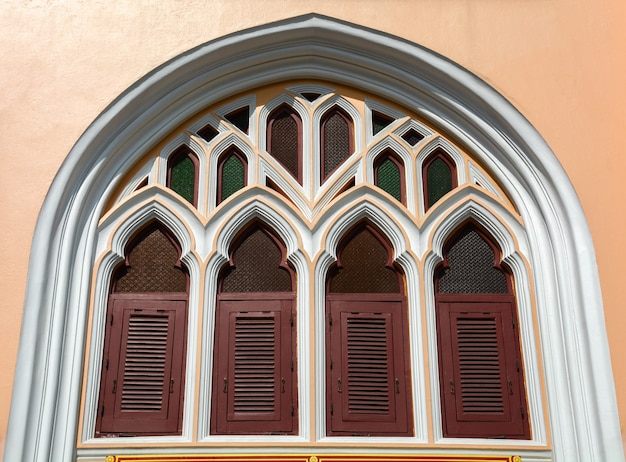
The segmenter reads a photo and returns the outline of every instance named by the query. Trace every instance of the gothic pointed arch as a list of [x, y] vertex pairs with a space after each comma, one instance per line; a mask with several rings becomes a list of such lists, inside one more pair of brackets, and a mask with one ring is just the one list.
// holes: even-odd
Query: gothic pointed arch
[[[224, 98], [281, 81], [305, 79], [342, 84], [406, 106], [415, 118], [429, 121], [429, 130], [441, 126], [449, 137], [471, 147], [473, 159], [483, 172], [491, 172], [519, 214], [524, 231], [530, 280], [534, 283], [533, 301], [544, 369], [547, 415], [552, 428], [551, 447], [547, 443], [547, 428], [533, 428], [531, 438], [515, 448], [524, 457], [548, 460], [605, 461], [622, 451], [598, 276], [591, 237], [578, 197], [556, 157], [530, 123], [508, 101], [481, 79], [428, 49], [382, 33], [312, 14], [248, 30], [202, 45], [166, 63], [124, 93], [93, 122], [71, 150], [49, 189], [35, 229], [32, 249], [5, 458], [27, 462], [64, 461], [108, 455], [105, 442], [78, 448], [82, 364], [92, 364], [84, 348], [88, 337], [92, 276], [96, 251], [102, 246], [99, 222], [113, 198], [120, 197], [120, 175], [142, 158], [144, 149], [197, 114], [198, 108], [221, 104], [226, 133], [210, 142], [217, 144], [228, 136], [240, 140], [244, 154], [256, 159], [250, 144], [258, 130], [253, 99], [236, 100], [237, 108], [222, 102]], [[389, 437], [388, 442], [414, 452], [416, 443], [433, 444], [433, 452], [452, 442], [477, 451], [496, 443], [426, 434], [421, 430], [413, 437]], [[340, 220], [333, 198], [342, 199], [341, 187], [354, 179], [354, 189], [368, 196], [367, 187], [357, 190], [364, 175], [357, 162], [340, 173], [349, 177], [337, 190], [313, 185], [312, 190], [333, 193], [326, 208], [332, 222]], [[304, 424], [293, 438], [272, 434], [273, 442], [308, 443], [318, 438], [309, 420], [300, 419]], [[193, 411], [184, 414], [190, 432], [171, 436], [168, 442], [192, 444]], [[423, 249], [421, 237], [410, 233], [408, 248], [422, 250], [415, 258], [437, 254], [441, 249]], [[129, 206], [159, 187], [127, 188]], [[307, 89], [303, 104], [323, 104], [323, 92]], [[416, 154], [424, 142], [414, 135], [402, 140]], [[324, 240], [301, 240], [304, 255]], [[247, 110], [246, 126], [232, 118], [241, 107]], [[161, 441], [148, 435], [134, 442], [146, 446]], [[323, 170], [316, 170], [312, 182], [330, 181]], [[307, 380], [298, 393], [310, 394], [313, 380]], [[530, 406], [531, 413], [544, 410], [541, 399]], [[408, 231], [417, 229], [401, 216], [394, 225], [407, 222]], [[207, 256], [213, 249], [208, 245], [200, 250]], [[360, 440], [356, 451], [368, 452]], [[368, 137], [358, 135], [355, 145], [361, 142]], [[205, 206], [211, 213], [215, 199]], [[269, 452], [262, 444], [254, 450]], [[215, 232], [210, 223], [206, 233]]]

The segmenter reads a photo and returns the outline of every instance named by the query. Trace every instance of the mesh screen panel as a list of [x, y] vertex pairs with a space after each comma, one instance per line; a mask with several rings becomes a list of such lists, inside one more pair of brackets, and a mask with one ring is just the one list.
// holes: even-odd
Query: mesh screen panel
[[395, 271], [385, 266], [388, 260], [387, 249], [367, 229], [363, 229], [354, 236], [341, 252], [341, 261], [342, 267], [336, 275], [332, 277], [329, 289], [331, 293], [396, 293], [400, 291], [397, 275]]
[[428, 208], [436, 203], [439, 199], [452, 190], [452, 173], [449, 166], [441, 159], [437, 158], [432, 162], [427, 171]]
[[298, 127], [296, 122], [289, 113], [283, 112], [273, 120], [271, 127], [271, 155], [285, 166], [285, 167], [294, 177], [298, 177], [299, 152], [298, 139]]
[[194, 200], [195, 184], [195, 166], [193, 162], [190, 158], [185, 156], [178, 159], [171, 165], [170, 180], [170, 188], [184, 198], [184, 199], [193, 204]]
[[243, 164], [239, 158], [235, 155], [231, 155], [222, 166], [221, 199], [223, 201], [245, 186], [245, 169]]
[[271, 238], [261, 230], [257, 229], [244, 240], [234, 252], [234, 262], [235, 266], [223, 279], [222, 292], [279, 292], [292, 291], [291, 278], [287, 271], [279, 267], [281, 260], [281, 252]]
[[461, 233], [457, 240], [450, 248], [447, 254], [447, 258], [449, 266], [439, 278], [438, 289], [440, 293], [508, 293], [508, 288], [506, 276], [502, 271], [494, 267], [494, 254], [492, 249], [477, 232], [470, 228]]
[[335, 111], [326, 121], [324, 125], [324, 156], [324, 178], [328, 177], [331, 173], [349, 157], [350, 153], [350, 130], [347, 122], [340, 114]]
[[156, 227], [150, 232], [138, 243], [131, 250], [128, 259], [131, 267], [122, 267], [116, 274], [117, 280], [114, 292], [187, 292], [187, 277], [181, 269], [175, 267], [179, 257], [178, 251], [167, 237]]
[[387, 159], [379, 165], [377, 172], [377, 186], [393, 196], [396, 200], [401, 201], [402, 197], [401, 176], [400, 170], [396, 164], [389, 159]]

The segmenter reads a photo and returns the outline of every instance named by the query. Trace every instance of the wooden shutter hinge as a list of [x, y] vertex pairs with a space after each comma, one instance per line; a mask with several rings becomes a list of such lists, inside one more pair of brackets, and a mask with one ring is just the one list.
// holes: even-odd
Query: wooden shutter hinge
[[522, 407], [520, 407], [521, 415], [522, 420], [525, 420], [526, 417], [525, 416], [524, 408]]
[[334, 407], [332, 401], [330, 404], [330, 413], [332, 417], [334, 414]]
[[107, 370], [108, 372], [109, 366], [109, 358], [107, 358], [105, 362], [105, 370]]
[[295, 413], [295, 407], [292, 403], [291, 408], [291, 416], [294, 417]]
[[114, 325], [113, 324], [113, 314], [111, 314], [110, 319], [110, 326]]
[[330, 314], [329, 316], [329, 324], [331, 328], [333, 323], [332, 319], [332, 317]]
[[104, 415], [104, 405], [102, 405], [101, 410], [101, 419]]

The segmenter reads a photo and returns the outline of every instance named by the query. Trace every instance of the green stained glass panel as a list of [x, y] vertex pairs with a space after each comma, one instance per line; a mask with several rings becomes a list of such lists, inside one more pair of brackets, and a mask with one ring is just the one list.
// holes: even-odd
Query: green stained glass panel
[[431, 163], [428, 169], [427, 174], [428, 207], [433, 206], [439, 199], [452, 190], [452, 173], [450, 167], [442, 159], [438, 158]]
[[170, 188], [192, 204], [194, 203], [195, 189], [195, 166], [192, 160], [188, 157], [182, 157], [171, 167]]
[[224, 200], [245, 186], [245, 171], [244, 166], [240, 159], [235, 155], [231, 155], [225, 163], [224, 162], [222, 173], [221, 200]]
[[397, 165], [389, 159], [387, 159], [378, 167], [377, 180], [377, 186], [393, 196], [396, 200], [401, 201], [402, 196], [401, 185], [401, 174]]

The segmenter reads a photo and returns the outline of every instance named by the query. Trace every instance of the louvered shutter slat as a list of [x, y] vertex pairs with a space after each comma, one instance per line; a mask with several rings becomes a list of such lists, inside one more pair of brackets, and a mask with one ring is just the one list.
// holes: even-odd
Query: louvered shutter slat
[[523, 378], [517, 369], [519, 343], [513, 327], [514, 301], [510, 295], [473, 295], [470, 302], [467, 295], [439, 295], [437, 303], [438, 327], [439, 331], [441, 392], [444, 415], [444, 435], [455, 437], [486, 437], [529, 438], [528, 426], [523, 417], [525, 413], [525, 397], [523, 393]]
[[404, 330], [403, 297], [399, 295], [381, 294], [343, 294], [328, 296], [329, 315], [335, 321], [329, 330], [327, 384], [329, 435], [354, 435], [407, 436], [412, 434], [410, 398], [407, 394], [408, 387], [407, 382], [408, 361]]
[[114, 295], [111, 300], [114, 323], [109, 334], [111, 339], [108, 355], [109, 369], [104, 371], [106, 377], [103, 392], [103, 412], [98, 431], [102, 434], [177, 434], [180, 430], [180, 412], [182, 400], [181, 392], [183, 379], [186, 308], [185, 294], [173, 295], [150, 294], [148, 298], [133, 293], [136, 299], [126, 295]]
[[[222, 296], [218, 304], [213, 401], [215, 410], [212, 416], [212, 434], [257, 434], [278, 432], [293, 433], [296, 429], [296, 421], [294, 389], [295, 375], [290, 367], [293, 357], [294, 342], [290, 320], [292, 316], [294, 298], [290, 293], [283, 297], [270, 295], [249, 293], [239, 299], [240, 294], [230, 293]], [[293, 404], [294, 412], [290, 412]]]

